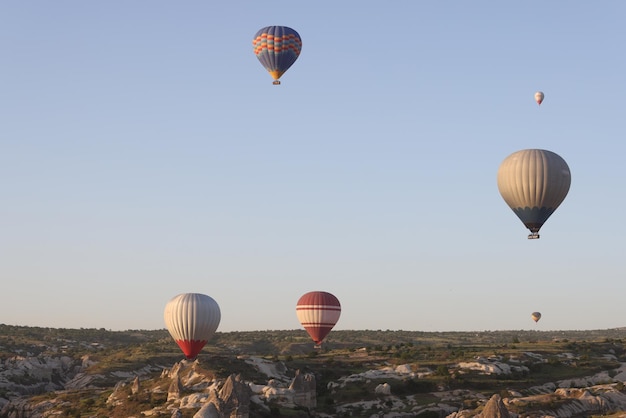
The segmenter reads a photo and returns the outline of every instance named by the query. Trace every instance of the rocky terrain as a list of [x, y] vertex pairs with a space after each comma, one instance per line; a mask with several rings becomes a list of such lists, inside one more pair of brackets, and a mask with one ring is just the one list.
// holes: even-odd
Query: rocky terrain
[[45, 417], [277, 417], [281, 416], [306, 417], [553, 417], [626, 416], [626, 330], [551, 332], [414, 333], [399, 331], [337, 331], [321, 350], [313, 348], [303, 331], [277, 331], [219, 334], [195, 361], [184, 360], [165, 331], [58, 330], [0, 325], [0, 418]]

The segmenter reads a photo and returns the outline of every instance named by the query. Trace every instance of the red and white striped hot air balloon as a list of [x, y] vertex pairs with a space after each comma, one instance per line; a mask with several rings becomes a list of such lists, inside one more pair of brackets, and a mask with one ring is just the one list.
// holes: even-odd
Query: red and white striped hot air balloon
[[338, 321], [341, 313], [341, 306], [339, 300], [333, 295], [327, 292], [319, 291], [314, 291], [305, 294], [297, 301], [296, 312], [298, 319], [315, 343], [319, 346]]
[[164, 318], [166, 327], [172, 337], [182, 350], [187, 359], [195, 359], [206, 343], [211, 339], [218, 327], [221, 317], [220, 309], [216, 301], [209, 296], [203, 294], [193, 293], [178, 294], [167, 303], [164, 312]]

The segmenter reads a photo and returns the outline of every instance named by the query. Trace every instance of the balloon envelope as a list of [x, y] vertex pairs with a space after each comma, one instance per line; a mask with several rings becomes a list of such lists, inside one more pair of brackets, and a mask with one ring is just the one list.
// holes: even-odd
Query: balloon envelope
[[497, 178], [498, 189], [504, 200], [524, 224], [531, 232], [530, 238], [539, 238], [538, 232], [542, 226], [564, 200], [569, 190], [571, 182], [571, 175], [567, 163], [558, 155], [550, 151], [538, 149], [528, 149], [515, 152], [507, 157], [499, 167]]
[[320, 344], [333, 328], [339, 319], [341, 311], [341, 306], [338, 299], [333, 295], [327, 292], [319, 291], [314, 291], [305, 294], [297, 301], [296, 312], [298, 319], [302, 325], [316, 344]]
[[298, 33], [293, 29], [283, 26], [269, 26], [261, 29], [255, 34], [253, 41], [253, 50], [258, 59], [264, 67], [274, 79], [274, 84], [280, 84], [279, 78], [292, 66], [300, 54], [302, 46], [302, 42]]
[[216, 301], [209, 296], [203, 294], [193, 293], [178, 294], [167, 303], [164, 312], [164, 318], [166, 327], [172, 337], [180, 347], [187, 359], [194, 359], [199, 353], [206, 343], [211, 339], [218, 327], [221, 317], [220, 309]]
[[544, 93], [540, 91], [537, 91], [534, 96], [536, 101], [538, 105], [542, 105], [541, 104], [544, 99]]
[[536, 322], [538, 322], [538, 321], [541, 317], [541, 313], [537, 312], [533, 312], [531, 315], [532, 319]]

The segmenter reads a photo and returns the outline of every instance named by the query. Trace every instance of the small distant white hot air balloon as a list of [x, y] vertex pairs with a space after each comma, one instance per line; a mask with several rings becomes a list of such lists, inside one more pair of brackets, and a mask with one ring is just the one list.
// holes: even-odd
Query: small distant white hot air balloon
[[541, 313], [539, 312], [534, 312], [531, 314], [531, 318], [536, 322], [538, 322], [541, 317]]
[[544, 99], [544, 93], [541, 91], [537, 91], [534, 96], [535, 100], [539, 106], [540, 105]]
[[206, 343], [212, 338], [218, 327], [221, 317], [220, 309], [216, 301], [209, 296], [197, 293], [186, 293], [177, 295], [167, 303], [164, 312], [164, 319], [166, 327], [172, 337], [182, 350], [187, 359], [195, 359]]
[[564, 200], [568, 193], [571, 182], [571, 175], [568, 165], [560, 156], [553, 152], [539, 149], [526, 149], [511, 154], [503, 161], [498, 170], [497, 179], [498, 188], [504, 200], [524, 224], [531, 232], [529, 239], [539, 238], [539, 231], [542, 226]]

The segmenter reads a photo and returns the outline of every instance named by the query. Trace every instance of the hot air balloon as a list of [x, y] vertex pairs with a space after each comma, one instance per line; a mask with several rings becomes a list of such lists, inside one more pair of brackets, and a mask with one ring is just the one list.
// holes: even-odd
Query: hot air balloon
[[319, 291], [314, 291], [305, 294], [297, 301], [296, 312], [298, 319], [317, 346], [319, 346], [335, 325], [339, 319], [341, 311], [341, 306], [338, 299], [333, 295], [327, 292]]
[[538, 322], [541, 317], [541, 313], [539, 312], [533, 312], [531, 315], [532, 319], [536, 322]]
[[252, 42], [254, 52], [258, 59], [274, 80], [273, 84], [278, 85], [280, 84], [279, 78], [292, 66], [300, 54], [302, 45], [301, 39], [298, 33], [293, 29], [283, 26], [269, 26], [261, 29], [256, 33]]
[[544, 93], [540, 91], [537, 91], [534, 96], [535, 100], [539, 106], [540, 105], [544, 99]]
[[168, 302], [165, 307], [164, 314], [165, 325], [172, 337], [180, 347], [187, 359], [195, 359], [204, 346], [213, 336], [219, 324], [221, 317], [220, 309], [216, 301], [209, 296], [203, 294], [193, 293], [178, 294]]
[[539, 149], [526, 149], [511, 154], [503, 161], [498, 170], [497, 179], [498, 188], [504, 200], [530, 231], [529, 239], [539, 238], [539, 231], [542, 226], [564, 200], [570, 188], [571, 176], [568, 165], [560, 156], [553, 152]]

